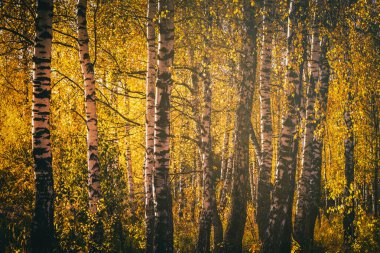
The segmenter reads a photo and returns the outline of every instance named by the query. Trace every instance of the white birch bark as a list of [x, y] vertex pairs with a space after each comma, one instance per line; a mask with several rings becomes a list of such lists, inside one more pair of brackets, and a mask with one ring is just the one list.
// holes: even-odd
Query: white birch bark
[[316, 87], [319, 77], [319, 68], [321, 51], [320, 47], [319, 30], [317, 24], [313, 24], [312, 34], [311, 57], [309, 64], [310, 73], [309, 84], [307, 91], [306, 114], [306, 122], [304, 134], [302, 165], [302, 169], [297, 191], [297, 206], [294, 227], [294, 236], [297, 241], [304, 252], [309, 252], [311, 248], [312, 237], [314, 229], [314, 224], [318, 209], [318, 205], [313, 200], [313, 194], [318, 190], [314, 187], [320, 187], [320, 175], [320, 167], [315, 166], [315, 164], [320, 158], [320, 152], [316, 157], [316, 139], [315, 133], [316, 127], [315, 107], [316, 95]]
[[33, 73], [33, 92], [32, 115], [32, 151], [34, 162], [35, 188], [35, 203], [33, 216], [31, 226], [31, 252], [38, 253], [52, 252], [54, 240], [54, 189], [52, 165], [52, 157], [50, 135], [50, 115], [51, 79], [50, 80], [51, 71], [52, 26], [53, 6], [53, 0], [37, 0], [37, 16], [35, 20], [35, 33], [34, 55], [33, 60], [34, 64]]
[[226, 119], [226, 129], [224, 135], [223, 145], [221, 162], [220, 175], [220, 181], [223, 182], [226, 176], [227, 166], [229, 154], [229, 138], [230, 136], [228, 127], [229, 123], [231, 120], [231, 115], [228, 111]]
[[173, 47], [174, 43], [174, 5], [173, 0], [158, 0], [158, 10], [160, 15], [159, 20], [158, 72], [157, 75], [155, 101], [155, 116], [154, 139], [154, 158], [155, 162], [153, 180], [153, 187], [155, 219], [154, 248], [154, 252], [173, 252], [173, 232], [172, 209], [172, 203], [170, 187], [169, 172], [169, 163], [170, 159], [169, 152], [170, 145], [169, 141], [170, 129], [170, 89], [173, 84], [172, 75], [172, 71], [174, 51]]
[[272, 194], [271, 205], [269, 216], [269, 224], [264, 236], [262, 248], [262, 252], [267, 253], [290, 252], [291, 244], [291, 231], [287, 231], [291, 228], [291, 223], [296, 165], [296, 155], [298, 151], [297, 130], [297, 126], [299, 123], [299, 115], [298, 111], [301, 97], [300, 90], [300, 79], [297, 70], [299, 59], [295, 53], [296, 45], [296, 27], [300, 21], [300, 14], [306, 11], [307, 5], [307, 1], [303, 0], [291, 0], [289, 8], [287, 39], [288, 46], [287, 50], [285, 92], [287, 107], [282, 117], [282, 126], [279, 140], [278, 159], [276, 168], [275, 183]]
[[152, 175], [154, 168], [154, 139], [155, 99], [156, 66], [157, 54], [156, 46], [155, 19], [157, 12], [157, 0], [148, 0], [147, 7], [147, 21], [146, 25], [147, 33], [147, 54], [148, 56], [146, 82], [146, 120], [145, 129], [146, 133], [145, 138], [146, 152], [145, 156], [144, 173], [145, 199], [145, 236], [146, 248], [145, 252], [149, 253], [153, 252], [154, 226], [154, 214], [153, 191], [152, 187], [153, 179]]
[[273, 40], [273, 14], [274, 4], [272, 0], [264, 0], [263, 29], [262, 42], [261, 65], [259, 78], [260, 88], [260, 119], [261, 141], [261, 161], [259, 164], [259, 170], [257, 190], [257, 218], [256, 218], [259, 230], [259, 236], [261, 240], [263, 240], [265, 231], [268, 227], [270, 206], [271, 178], [273, 149], [272, 146], [272, 126], [271, 103], [270, 95], [271, 89], [270, 77], [271, 71]]
[[87, 22], [86, 18], [87, 4], [87, 0], [78, 0], [77, 11], [78, 40], [79, 48], [79, 57], [84, 81], [85, 91], [85, 107], [87, 131], [87, 146], [88, 180], [89, 206], [89, 211], [95, 221], [94, 230], [91, 234], [90, 239], [90, 252], [99, 252], [101, 247], [101, 243], [103, 235], [103, 229], [98, 210], [98, 203], [101, 197], [100, 174], [100, 167], [98, 155], [98, 130], [97, 123], [96, 100], [95, 87], [94, 68], [92, 62], [90, 61], [89, 46], [89, 39], [87, 29]]

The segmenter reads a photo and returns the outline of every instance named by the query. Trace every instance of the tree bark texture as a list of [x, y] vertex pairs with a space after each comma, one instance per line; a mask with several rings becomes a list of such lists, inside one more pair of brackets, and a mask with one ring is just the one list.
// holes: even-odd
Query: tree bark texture
[[271, 183], [272, 159], [273, 154], [272, 141], [273, 130], [272, 129], [271, 103], [270, 96], [271, 87], [270, 80], [272, 56], [273, 25], [273, 21], [272, 21], [274, 5], [272, 0], [264, 0], [263, 31], [262, 42], [261, 65], [259, 79], [260, 77], [260, 115], [261, 143], [261, 162], [259, 165], [259, 170], [257, 190], [257, 213], [256, 218], [258, 226], [259, 238], [263, 240], [265, 232], [268, 226], [269, 220], [270, 203]]
[[248, 190], [249, 184], [249, 146], [250, 120], [252, 109], [252, 104], [257, 62], [256, 43], [257, 32], [256, 19], [256, 7], [251, 5], [249, 0], [243, 1], [243, 19], [244, 17], [242, 38], [243, 40], [243, 51], [245, 55], [241, 57], [242, 81], [238, 89], [238, 103], [235, 116], [235, 136], [233, 156], [233, 165], [234, 163], [232, 178], [231, 209], [228, 218], [224, 239], [224, 252], [242, 252], [242, 241], [246, 219], [247, 211], [247, 200], [249, 196]]
[[299, 108], [301, 95], [300, 92], [300, 75], [296, 70], [299, 60], [295, 52], [297, 46], [296, 33], [296, 28], [300, 20], [300, 13], [306, 11], [307, 4], [307, 0], [291, 0], [289, 8], [287, 42], [288, 43], [286, 64], [287, 68], [286, 75], [286, 87], [285, 92], [287, 107], [282, 117], [282, 125], [278, 147], [278, 159], [276, 169], [275, 185], [272, 193], [271, 206], [269, 216], [269, 224], [264, 237], [264, 241], [262, 247], [262, 252], [274, 253], [283, 252], [290, 252], [291, 248], [291, 224], [294, 190], [296, 167], [297, 163], [296, 159], [298, 150], [297, 127], [299, 123]]
[[169, 175], [169, 165], [170, 157], [169, 153], [170, 145], [169, 141], [170, 131], [170, 90], [173, 83], [172, 76], [172, 71], [174, 51], [173, 47], [174, 43], [174, 5], [173, 0], [158, 0], [159, 21], [158, 70], [157, 75], [155, 101], [155, 116], [154, 139], [154, 158], [155, 162], [153, 178], [154, 209], [155, 215], [154, 252], [167, 253], [173, 252], [173, 232], [172, 209], [172, 204]]
[[319, 68], [321, 53], [319, 34], [319, 30], [315, 19], [312, 33], [311, 58], [309, 64], [310, 73], [309, 84], [307, 91], [306, 114], [306, 122], [304, 134], [303, 145], [302, 170], [298, 185], [297, 194], [297, 206], [294, 227], [294, 238], [299, 244], [303, 252], [310, 252], [312, 244], [315, 220], [317, 216], [319, 202], [319, 198], [321, 171], [321, 150], [317, 144], [315, 132], [317, 126], [316, 121], [315, 109], [316, 95], [316, 87], [319, 77]]
[[35, 38], [33, 62], [34, 62], [33, 77], [33, 93], [32, 116], [32, 151], [34, 162], [35, 186], [35, 203], [33, 216], [31, 226], [31, 252], [36, 253], [44, 253], [52, 252], [54, 241], [54, 189], [52, 163], [52, 157], [50, 135], [50, 109], [51, 87], [51, 62], [52, 32], [53, 0], [37, 0], [37, 15], [35, 19]]
[[155, 221], [154, 212], [153, 194], [152, 185], [153, 182], [152, 175], [154, 168], [154, 140], [155, 100], [156, 65], [157, 55], [156, 44], [155, 23], [154, 19], [157, 13], [157, 0], [148, 0], [147, 7], [147, 21], [146, 25], [147, 33], [147, 52], [148, 58], [146, 80], [146, 122], [145, 126], [146, 136], [145, 142], [146, 148], [144, 173], [145, 203], [145, 238], [146, 246], [145, 253], [153, 253], [154, 226], [154, 219]]

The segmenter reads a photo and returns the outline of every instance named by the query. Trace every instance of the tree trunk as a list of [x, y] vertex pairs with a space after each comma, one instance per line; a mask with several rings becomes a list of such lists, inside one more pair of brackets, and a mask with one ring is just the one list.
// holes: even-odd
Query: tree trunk
[[244, 18], [242, 40], [243, 38], [243, 51], [245, 55], [241, 57], [242, 81], [238, 91], [238, 103], [236, 112], [235, 129], [235, 138], [233, 158], [234, 164], [234, 171], [232, 181], [231, 209], [229, 214], [224, 241], [224, 252], [242, 252], [242, 241], [247, 213], [248, 186], [249, 184], [249, 146], [250, 120], [252, 109], [253, 92], [256, 74], [256, 62], [257, 64], [256, 43], [257, 29], [255, 19], [256, 11], [256, 7], [251, 5], [249, 0], [243, 1], [243, 14]]
[[145, 126], [146, 136], [146, 146], [145, 163], [144, 174], [145, 196], [145, 231], [146, 253], [153, 253], [154, 225], [154, 208], [152, 186], [152, 174], [154, 167], [154, 121], [155, 113], [154, 109], [155, 105], [155, 94], [156, 70], [156, 54], [157, 56], [155, 41], [156, 43], [155, 24], [154, 19], [157, 13], [157, 0], [148, 0], [147, 13], [147, 52], [148, 56], [146, 80], [146, 122]]
[[159, 23], [158, 69], [156, 86], [155, 103], [155, 116], [154, 139], [154, 158], [155, 162], [153, 178], [153, 187], [155, 219], [154, 248], [154, 252], [173, 252], [173, 233], [172, 210], [172, 205], [169, 174], [169, 163], [170, 159], [169, 152], [170, 142], [169, 144], [170, 128], [170, 90], [173, 83], [172, 76], [172, 71], [174, 51], [173, 49], [174, 39], [174, 5], [173, 0], [158, 0], [158, 10], [160, 14]]
[[130, 125], [127, 123], [125, 128], [127, 141], [126, 142], [126, 151], [125, 155], [126, 161], [127, 170], [128, 178], [129, 196], [129, 200], [133, 207], [134, 195], [134, 184], [132, 167], [132, 163], [130, 145]]
[[51, 81], [50, 77], [51, 71], [52, 24], [53, 8], [53, 1], [49, 0], [37, 0], [37, 16], [35, 20], [35, 27], [36, 31], [34, 49], [33, 88], [32, 123], [32, 151], [34, 162], [35, 184], [35, 203], [33, 216], [31, 226], [31, 252], [40, 253], [47, 253], [53, 251], [54, 237], [54, 196], [51, 146], [50, 137], [50, 113]]
[[220, 197], [220, 202], [219, 207], [220, 205], [220, 210], [224, 210], [225, 207], [227, 203], [227, 194], [229, 194], [231, 189], [232, 174], [233, 166], [233, 160], [232, 162], [233, 157], [231, 155], [228, 159], [226, 174], [226, 176], [221, 190]]
[[212, 147], [211, 138], [211, 100], [212, 96], [211, 83], [211, 77], [209, 68], [210, 64], [210, 60], [208, 55], [210, 52], [210, 42], [212, 30], [212, 18], [209, 11], [211, 3], [207, 3], [205, 7], [206, 17], [207, 19], [206, 24], [205, 53], [203, 56], [203, 76], [202, 74], [204, 90], [204, 109], [201, 124], [202, 159], [203, 181], [202, 208], [200, 215], [198, 239], [197, 243], [196, 252], [210, 252], [211, 224], [213, 223], [216, 228], [214, 226], [214, 231], [217, 236], [214, 240], [217, 247], [222, 241], [221, 221], [216, 207], [215, 186], [215, 181], [213, 167]]
[[289, 9], [287, 41], [288, 45], [287, 52], [287, 66], [286, 78], [287, 88], [285, 91], [287, 105], [287, 109], [282, 118], [282, 126], [279, 140], [278, 155], [278, 159], [276, 169], [276, 178], [272, 196], [268, 227], [264, 237], [264, 241], [262, 247], [262, 252], [274, 253], [283, 252], [290, 252], [291, 244], [291, 224], [295, 177], [297, 161], [296, 159], [298, 150], [297, 127], [299, 120], [299, 115], [298, 108], [300, 104], [300, 77], [296, 70], [299, 60], [295, 54], [296, 42], [296, 27], [300, 20], [299, 13], [306, 12], [307, 1], [303, 0], [291, 0]]
[[183, 159], [182, 154], [180, 154], [180, 158], [179, 169], [180, 169], [179, 174], [179, 188], [178, 199], [179, 197], [178, 204], [178, 214], [179, 218], [182, 218], [183, 216], [183, 210], [185, 206], [185, 197], [184, 190], [185, 184], [184, 179], [185, 179], [183, 175], [184, 171]]
[[304, 136], [302, 169], [299, 181], [298, 188], [297, 208], [296, 212], [294, 228], [294, 238], [299, 244], [303, 252], [310, 252], [312, 246], [314, 226], [318, 211], [319, 205], [321, 165], [321, 142], [315, 134], [315, 132], [317, 125], [315, 111], [316, 90], [316, 86], [319, 76], [319, 67], [321, 55], [318, 24], [316, 24], [317, 20], [314, 20], [314, 26], [312, 30], [312, 35], [311, 58], [309, 64], [310, 72], [311, 70], [307, 95], [306, 122]]
[[380, 149], [379, 144], [380, 146], [379, 119], [379, 112], [378, 107], [376, 103], [376, 93], [374, 90], [371, 95], [371, 104], [372, 108], [371, 110], [372, 114], [371, 116], [373, 121], [375, 144], [375, 150], [374, 169], [373, 190], [373, 212], [375, 217], [379, 217], [379, 194], [378, 190], [379, 170], [379, 155]]
[[103, 235], [103, 229], [98, 208], [98, 203], [101, 197], [100, 176], [100, 166], [98, 156], [98, 132], [97, 123], [96, 104], [95, 85], [94, 70], [93, 65], [90, 60], [89, 49], [88, 42], [89, 44], [89, 39], [87, 31], [87, 23], [86, 18], [87, 4], [87, 0], [78, 0], [77, 11], [78, 38], [79, 50], [79, 55], [85, 88], [85, 104], [87, 133], [87, 145], [88, 149], [87, 153], [88, 161], [88, 171], [89, 207], [89, 211], [94, 220], [94, 230], [90, 237], [90, 252], [100, 252]]
[[226, 124], [226, 129], [224, 135], [223, 147], [222, 152], [222, 157], [220, 173], [220, 181], [223, 182], [226, 177], [227, 166], [229, 154], [229, 136], [230, 136], [229, 132], [228, 125], [231, 120], [231, 116], [229, 112], [227, 113]]
[[[133, 202], [134, 200], [134, 183], [132, 165], [132, 161], [130, 145], [130, 126], [129, 122], [126, 122], [125, 128], [126, 140], [126, 145], [125, 156], [127, 171], [128, 181], [129, 197], [129, 201], [133, 211], [135, 207], [135, 206]], [[126, 88], [125, 96], [126, 112], [127, 116], [129, 116], [130, 112], [130, 108], [129, 95], [128, 91]]]
[[344, 238], [345, 252], [352, 252], [352, 245], [354, 241], [355, 230], [354, 229], [355, 209], [355, 205], [353, 197], [354, 169], [354, 143], [353, 122], [351, 114], [351, 107], [353, 100], [351, 93], [349, 90], [348, 95], [348, 99], [344, 114], [344, 118], [347, 129], [347, 136], [344, 141], [345, 153], [344, 151], [345, 159], [345, 173], [346, 183], [344, 191], [344, 195], [346, 199], [344, 205], [344, 215], [343, 220]]
[[272, 51], [273, 29], [273, 23], [272, 19], [274, 6], [272, 0], [264, 0], [263, 30], [262, 43], [261, 65], [260, 72], [260, 106], [261, 148], [261, 162], [259, 165], [259, 170], [257, 190], [257, 214], [256, 218], [258, 226], [259, 236], [260, 240], [263, 240], [265, 232], [268, 226], [269, 219], [270, 203], [271, 182], [272, 160], [273, 151], [272, 144], [272, 126], [271, 105], [270, 94], [271, 88], [270, 80]]

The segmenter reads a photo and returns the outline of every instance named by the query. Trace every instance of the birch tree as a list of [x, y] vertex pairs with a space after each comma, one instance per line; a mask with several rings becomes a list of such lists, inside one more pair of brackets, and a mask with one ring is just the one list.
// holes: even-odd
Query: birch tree
[[355, 202], [352, 195], [354, 181], [355, 177], [354, 172], [354, 164], [355, 166], [354, 154], [355, 142], [354, 144], [353, 122], [351, 114], [352, 113], [351, 108], [353, 100], [352, 96], [351, 91], [348, 91], [346, 107], [344, 113], [344, 118], [345, 124], [347, 128], [347, 136], [344, 141], [344, 148], [345, 166], [344, 170], [345, 176], [346, 181], [344, 191], [345, 201], [343, 217], [344, 243], [345, 252], [351, 252], [354, 241], [355, 231], [354, 223], [355, 215]]
[[202, 75], [204, 94], [204, 105], [201, 123], [202, 166], [203, 174], [202, 210], [200, 215], [199, 230], [196, 252], [210, 252], [211, 227], [212, 221], [214, 224], [214, 231], [217, 236], [214, 237], [217, 247], [222, 241], [222, 234], [220, 217], [217, 211], [216, 204], [215, 189], [212, 152], [211, 135], [211, 101], [212, 95], [211, 84], [211, 75], [209, 67], [211, 62], [209, 55], [211, 51], [212, 18], [210, 12], [212, 5], [206, 1], [205, 3], [206, 23], [205, 48], [203, 58], [203, 71]]
[[35, 29], [33, 80], [32, 127], [32, 151], [34, 162], [35, 188], [35, 203], [33, 216], [31, 226], [31, 252], [40, 253], [47, 253], [53, 251], [54, 235], [54, 193], [52, 161], [52, 157], [50, 135], [50, 109], [51, 87], [51, 65], [52, 31], [53, 1], [49, 0], [37, 0], [37, 15], [35, 19]]
[[174, 43], [174, 5], [173, 0], [158, 0], [159, 23], [158, 68], [155, 95], [155, 115], [154, 138], [154, 158], [155, 162], [153, 180], [154, 207], [155, 217], [154, 252], [173, 252], [173, 232], [172, 209], [172, 205], [169, 176], [169, 164], [170, 158], [169, 154], [170, 116], [170, 90], [173, 84], [172, 75], [172, 70], [174, 51], [173, 47]]
[[272, 50], [273, 30], [273, 10], [274, 8], [272, 0], [264, 0], [263, 28], [262, 42], [261, 63], [259, 79], [260, 85], [260, 115], [261, 143], [261, 154], [257, 154], [261, 157], [261, 164], [259, 164], [259, 170], [257, 190], [257, 216], [256, 218], [259, 230], [259, 236], [262, 241], [268, 224], [270, 205], [271, 178], [272, 164], [272, 122], [270, 93], [271, 91], [270, 84]]
[[233, 159], [233, 165], [231, 203], [231, 208], [224, 237], [224, 252], [242, 252], [242, 240], [244, 232], [247, 210], [247, 198], [249, 179], [249, 148], [250, 120], [252, 109], [253, 92], [256, 74], [256, 62], [257, 64], [256, 44], [257, 30], [255, 17], [256, 13], [256, 7], [251, 5], [250, 1], [243, 0], [243, 24], [242, 39], [244, 56], [241, 56], [242, 81], [238, 88], [238, 102], [235, 117], [235, 129]]
[[[127, 171], [128, 180], [129, 196], [129, 200], [132, 206], [132, 209], [134, 209], [134, 203], [133, 205], [134, 197], [134, 183], [132, 167], [132, 158], [130, 144], [131, 139], [130, 136], [130, 126], [129, 122], [127, 122], [125, 127], [126, 139], [126, 146], [125, 155]], [[130, 108], [130, 104], [128, 94], [128, 90], [126, 93], [125, 99], [127, 110], [127, 114], [129, 117]]]
[[297, 132], [297, 126], [299, 123], [299, 116], [297, 107], [300, 103], [300, 79], [298, 71], [296, 69], [299, 60], [295, 52], [297, 45], [296, 29], [299, 22], [300, 14], [306, 10], [307, 4], [307, 0], [291, 0], [289, 8], [287, 39], [286, 79], [285, 92], [287, 109], [282, 116], [282, 126], [280, 134], [278, 152], [278, 159], [276, 169], [276, 174], [275, 183], [273, 191], [269, 216], [269, 225], [266, 231], [262, 248], [262, 252], [274, 253], [281, 252], [290, 252], [291, 244], [291, 231], [288, 231], [291, 224], [296, 165], [296, 156], [298, 151], [298, 147], [296, 138]]
[[86, 122], [87, 128], [87, 154], [88, 176], [89, 211], [90, 215], [94, 218], [95, 227], [90, 236], [90, 252], [99, 252], [100, 250], [103, 233], [102, 223], [100, 219], [99, 206], [99, 201], [101, 197], [100, 174], [100, 167], [98, 155], [98, 122], [96, 108], [95, 80], [94, 73], [94, 66], [90, 59], [89, 48], [89, 38], [87, 30], [87, 21], [86, 17], [87, 9], [87, 0], [78, 0], [77, 9], [77, 21], [79, 52], [79, 57], [84, 81]]
[[306, 116], [306, 122], [304, 136], [302, 164], [302, 170], [298, 185], [298, 192], [297, 205], [294, 228], [294, 236], [303, 251], [310, 253], [312, 237], [314, 229], [314, 224], [318, 210], [318, 203], [319, 193], [317, 198], [312, 198], [313, 194], [317, 191], [319, 192], [320, 184], [320, 171], [321, 149], [317, 153], [316, 146], [316, 136], [315, 131], [317, 126], [316, 123], [315, 107], [316, 97], [316, 87], [319, 77], [319, 68], [321, 53], [318, 22], [314, 16], [311, 43], [311, 58], [309, 62], [310, 75], [309, 80], [309, 85], [307, 89]]
[[155, 19], [157, 12], [157, 0], [148, 0], [147, 7], [147, 21], [146, 25], [147, 33], [147, 54], [148, 56], [146, 82], [146, 106], [145, 143], [146, 147], [144, 175], [145, 193], [145, 227], [146, 253], [153, 252], [154, 224], [154, 209], [152, 185], [152, 175], [154, 167], [154, 138], [155, 100], [156, 64], [157, 50], [156, 49]]

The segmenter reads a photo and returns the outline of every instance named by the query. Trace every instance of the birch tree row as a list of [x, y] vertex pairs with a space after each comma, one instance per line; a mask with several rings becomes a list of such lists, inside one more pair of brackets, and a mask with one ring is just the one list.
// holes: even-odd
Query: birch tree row
[[378, 1], [331, 1], [327, 0], [253, 1], [198, 0], [190, 1], [158, 0], [107, 1], [93, 0], [18, 0], [0, 2], [0, 139], [3, 143], [0, 150], [0, 252], [209, 252], [224, 253], [247, 252], [277, 253], [296, 252], [376, 252], [380, 250], [379, 179], [380, 126], [379, 121], [380, 6]]

